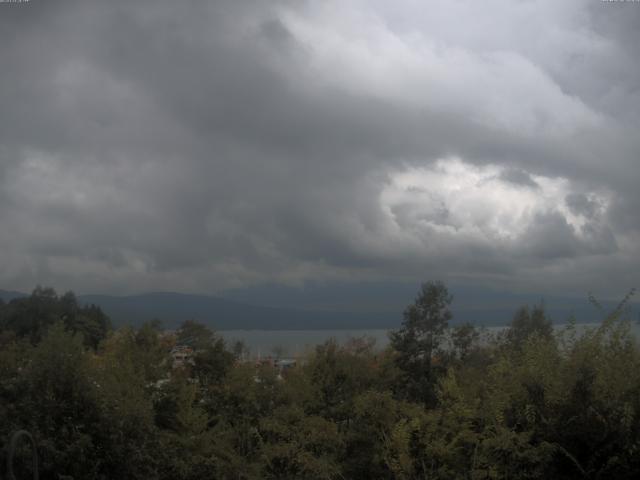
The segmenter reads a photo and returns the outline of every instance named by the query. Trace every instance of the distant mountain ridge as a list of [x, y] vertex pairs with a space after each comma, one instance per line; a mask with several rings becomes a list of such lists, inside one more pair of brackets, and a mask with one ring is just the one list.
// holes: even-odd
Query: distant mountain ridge
[[[332, 329], [358, 329], [395, 328], [394, 318], [399, 319], [398, 315], [390, 315], [384, 312], [330, 312], [254, 305], [214, 296], [168, 292], [154, 292], [137, 295], [121, 296], [95, 294], [77, 295], [79, 303], [84, 305], [93, 304], [98, 305], [111, 319], [115, 326], [128, 325], [138, 326], [147, 321], [156, 319], [161, 321], [165, 328], [175, 328], [185, 320], [195, 320], [206, 324], [216, 330], [260, 329], [265, 330]], [[7, 302], [13, 299], [28, 296], [26, 293], [0, 290], [0, 298]]]
[[29, 295], [21, 292], [4, 290], [0, 290], [0, 299], [4, 301], [4, 302], [8, 302], [14, 299], [15, 298], [21, 298]]
[[[239, 288], [223, 292], [224, 298], [246, 303], [316, 311], [336, 312], [340, 311], [353, 312], [386, 314], [392, 321], [394, 327], [400, 323], [404, 309], [414, 301], [419, 285], [405, 282], [378, 282], [351, 284], [306, 284], [300, 287], [293, 287], [270, 285]], [[452, 311], [453, 315], [452, 325], [467, 322], [478, 325], [499, 326], [508, 324], [519, 307], [543, 304], [549, 318], [555, 323], [566, 323], [572, 316], [579, 323], [592, 323], [602, 320], [602, 313], [590, 303], [586, 294], [578, 296], [554, 295], [535, 293], [517, 293], [494, 290], [490, 288], [471, 285], [456, 285], [448, 288], [453, 295]], [[613, 311], [626, 292], [617, 300], [598, 299], [605, 312]], [[640, 304], [632, 300], [628, 305], [631, 318], [640, 320]]]
[[129, 324], [137, 325], [152, 319], [160, 319], [166, 328], [175, 328], [184, 320], [192, 319], [206, 324], [217, 330], [257, 329], [272, 330], [316, 329], [343, 329], [390, 328], [394, 326], [392, 318], [385, 314], [379, 314], [348, 312], [330, 312], [299, 310], [295, 309], [258, 306], [211, 296], [165, 292], [157, 292], [132, 296], [82, 295], [78, 297], [80, 302], [86, 304], [92, 303], [100, 306], [116, 325]]
[[[185, 320], [195, 320], [206, 324], [216, 330], [269, 330], [384, 329], [399, 328], [404, 308], [413, 301], [415, 286], [392, 286], [386, 289], [379, 285], [371, 289], [366, 286], [356, 286], [352, 293], [335, 288], [314, 287], [303, 289], [284, 287], [261, 289], [255, 288], [225, 292], [221, 296], [160, 292], [126, 296], [102, 295], [77, 295], [81, 304], [97, 304], [110, 317], [116, 326], [129, 325], [137, 326], [149, 320], [159, 319], [166, 328], [175, 328]], [[452, 324], [468, 322], [478, 325], [492, 326], [508, 324], [518, 306], [538, 304], [543, 297], [531, 294], [509, 294], [480, 289], [460, 289], [452, 289], [454, 295]], [[563, 323], [572, 315], [581, 323], [600, 321], [601, 314], [584, 298], [551, 297], [544, 299], [545, 308], [550, 318], [557, 323]], [[0, 298], [6, 302], [28, 295], [20, 292], [0, 290]], [[603, 301], [602, 304], [607, 311], [614, 309], [617, 303]], [[639, 309], [637, 303], [630, 305], [633, 318], [637, 318]]]

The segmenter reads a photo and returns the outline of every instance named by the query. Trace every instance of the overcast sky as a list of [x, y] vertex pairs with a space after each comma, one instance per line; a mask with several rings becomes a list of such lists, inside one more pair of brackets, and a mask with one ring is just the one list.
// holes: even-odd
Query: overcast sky
[[23, 4], [0, 3], [0, 288], [30, 290], [38, 283], [79, 292], [130, 293], [157, 290], [212, 293], [228, 288], [265, 284], [301, 285], [307, 282], [420, 281], [429, 279], [523, 291], [623, 293], [640, 283], [640, 4], [583, 0], [302, 1], [292, 0], [163, 1], [31, 1]]

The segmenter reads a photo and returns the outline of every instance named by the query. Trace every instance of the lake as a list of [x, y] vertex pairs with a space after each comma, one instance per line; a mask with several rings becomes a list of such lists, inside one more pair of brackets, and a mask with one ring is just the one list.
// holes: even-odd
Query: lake
[[[250, 351], [251, 357], [274, 355], [274, 349], [281, 349], [281, 355], [288, 356], [296, 356], [304, 354], [317, 345], [323, 343], [333, 337], [338, 343], [343, 344], [351, 338], [359, 338], [365, 336], [375, 339], [377, 348], [381, 349], [387, 346], [389, 342], [388, 334], [391, 330], [385, 329], [357, 329], [355, 330], [223, 330], [218, 332], [229, 343], [239, 340], [243, 341]], [[496, 334], [507, 327], [501, 326], [482, 328], [487, 334]], [[576, 324], [577, 330], [583, 330], [589, 328], [595, 328], [598, 324]], [[637, 338], [640, 338], [640, 327], [639, 323], [633, 323], [632, 329]], [[563, 329], [566, 324], [555, 324], [554, 329]]]

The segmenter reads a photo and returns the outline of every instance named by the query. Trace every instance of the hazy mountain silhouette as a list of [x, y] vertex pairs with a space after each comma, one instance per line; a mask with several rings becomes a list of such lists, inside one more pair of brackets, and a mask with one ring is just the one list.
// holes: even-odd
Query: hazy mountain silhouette
[[[81, 304], [97, 304], [110, 317], [116, 326], [129, 324], [135, 326], [152, 319], [159, 319], [166, 328], [176, 328], [182, 321], [190, 319], [202, 322], [217, 330], [248, 329], [280, 330], [289, 329], [376, 329], [399, 328], [404, 308], [413, 301], [417, 289], [415, 285], [374, 283], [350, 286], [308, 285], [302, 288], [269, 286], [230, 290], [217, 297], [213, 296], [164, 292], [125, 296], [101, 295], [78, 295]], [[542, 300], [549, 316], [555, 323], [563, 323], [573, 316], [581, 323], [600, 321], [602, 315], [585, 298], [548, 297], [532, 294], [518, 294], [498, 292], [487, 289], [457, 287], [451, 289], [454, 295], [452, 308], [454, 315], [453, 324], [466, 322], [488, 326], [508, 324], [518, 306], [539, 304]], [[5, 301], [27, 295], [20, 292], [0, 290], [0, 297]], [[616, 307], [617, 301], [601, 301], [604, 308], [609, 311]], [[638, 318], [638, 303], [630, 305], [632, 318]]]
[[27, 294], [20, 292], [14, 291], [0, 290], [0, 299], [4, 301], [4, 302], [8, 302], [15, 298], [19, 298], [27, 296]]
[[78, 297], [81, 303], [92, 303], [100, 306], [116, 325], [125, 324], [139, 324], [150, 319], [160, 319], [166, 328], [174, 328], [181, 322], [188, 319], [196, 320], [206, 324], [217, 330], [242, 329], [264, 329], [268, 330], [289, 329], [338, 329], [342, 328], [357, 329], [395, 327], [394, 318], [384, 313], [336, 312], [329, 312], [258, 306], [210, 296], [174, 293], [150, 293], [132, 296], [82, 295]]
[[[388, 324], [395, 326], [400, 322], [405, 308], [414, 301], [419, 286], [413, 283], [399, 282], [364, 282], [356, 284], [316, 284], [310, 283], [300, 287], [292, 287], [271, 285], [250, 287], [230, 290], [221, 294], [226, 298], [239, 302], [283, 308], [293, 308], [312, 311], [374, 313], [390, 319]], [[543, 304], [548, 315], [555, 323], [566, 323], [572, 316], [580, 323], [596, 322], [602, 320], [602, 314], [589, 301], [586, 293], [580, 296], [542, 295], [538, 293], [516, 293], [499, 291], [483, 287], [458, 285], [449, 288], [453, 296], [452, 310], [454, 315], [452, 324], [468, 322], [479, 325], [504, 325], [510, 322], [515, 311], [522, 305], [536, 305]], [[612, 311], [626, 292], [622, 292], [620, 299], [607, 300], [599, 299], [606, 312]], [[629, 304], [630, 314], [633, 318], [638, 318], [639, 304], [634, 302]]]

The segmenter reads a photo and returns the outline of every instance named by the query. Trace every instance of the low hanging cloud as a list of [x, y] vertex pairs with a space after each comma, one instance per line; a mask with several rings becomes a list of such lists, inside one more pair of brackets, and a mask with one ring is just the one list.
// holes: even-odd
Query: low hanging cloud
[[157, 289], [202, 292], [262, 283], [346, 282], [438, 278], [532, 290], [617, 291], [638, 284], [640, 232], [637, 162], [639, 153], [640, 67], [635, 60], [640, 10], [636, 5], [581, 1], [477, 2], [352, 1], [303, 2], [269, 1], [185, 3], [164, 1], [66, 1], [0, 5], [0, 212], [0, 288], [28, 289], [39, 282], [80, 291], [131, 292]]

